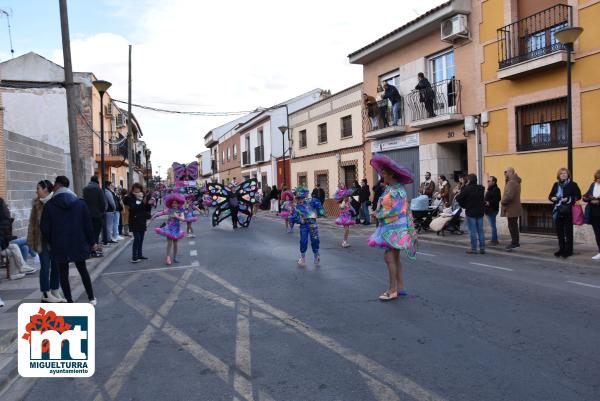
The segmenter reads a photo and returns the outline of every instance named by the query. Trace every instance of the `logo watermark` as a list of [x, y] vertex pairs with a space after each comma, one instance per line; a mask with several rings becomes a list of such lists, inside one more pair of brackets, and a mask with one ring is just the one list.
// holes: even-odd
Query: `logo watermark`
[[19, 306], [18, 313], [18, 370], [20, 375], [24, 377], [91, 377], [95, 370], [95, 310], [92, 305], [85, 303], [59, 304], [42, 303], [24, 303]]

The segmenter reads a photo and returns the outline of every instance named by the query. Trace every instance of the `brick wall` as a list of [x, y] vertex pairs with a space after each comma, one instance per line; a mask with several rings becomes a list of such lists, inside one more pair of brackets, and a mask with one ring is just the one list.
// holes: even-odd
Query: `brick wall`
[[53, 181], [56, 176], [65, 174], [65, 166], [63, 149], [8, 131], [4, 130], [3, 146], [5, 150], [1, 157], [5, 157], [6, 175], [6, 194], [5, 199], [15, 220], [13, 227], [13, 234], [20, 237], [26, 236], [32, 200], [35, 196], [36, 183], [43, 179]]

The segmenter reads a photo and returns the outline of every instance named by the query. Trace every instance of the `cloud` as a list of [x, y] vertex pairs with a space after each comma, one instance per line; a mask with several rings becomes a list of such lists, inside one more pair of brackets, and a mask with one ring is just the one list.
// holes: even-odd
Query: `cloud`
[[[164, 108], [213, 111], [250, 110], [260, 106], [268, 106], [317, 87], [336, 91], [362, 81], [362, 67], [348, 64], [347, 54], [369, 43], [415, 17], [410, 5], [403, 6], [396, 0], [381, 0], [375, 7], [368, 2], [352, 0], [343, 2], [309, 0], [292, 2], [268, 0], [257, 2], [234, 0], [223, 2], [201, 2], [189, 0], [149, 0], [134, 2], [113, 2], [113, 17], [130, 24], [126, 37], [113, 33], [99, 33], [92, 36], [74, 39], [72, 43], [73, 64], [76, 71], [89, 71], [113, 83], [110, 93], [112, 97], [127, 100], [127, 45], [133, 43], [133, 101], [139, 103], [160, 102], [181, 104]], [[163, 166], [162, 172], [174, 161], [190, 161], [204, 148], [203, 137], [209, 129], [226, 122], [229, 118], [171, 116], [134, 109], [145, 135], [145, 139], [152, 150], [154, 166]], [[438, 0], [423, 0], [419, 3], [424, 11], [442, 2]], [[62, 52], [57, 49], [52, 59], [62, 64]], [[135, 15], [135, 18], [123, 19], [123, 15]]]

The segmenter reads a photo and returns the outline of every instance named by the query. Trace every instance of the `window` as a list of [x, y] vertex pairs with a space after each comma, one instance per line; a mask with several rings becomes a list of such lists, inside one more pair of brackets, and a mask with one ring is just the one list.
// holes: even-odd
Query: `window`
[[452, 50], [451, 51], [441, 54], [433, 56], [429, 58], [429, 70], [432, 83], [438, 82], [451, 79], [455, 77], [455, 73], [454, 54]]
[[326, 143], [327, 141], [327, 124], [325, 123], [318, 125], [318, 143], [321, 144]]
[[257, 140], [258, 146], [263, 146], [263, 142], [264, 138], [263, 129], [261, 126], [257, 131]]
[[347, 166], [343, 166], [344, 176], [344, 185], [348, 188], [353, 188], [357, 176], [356, 173], [356, 166], [354, 165], [351, 165]]
[[231, 157], [231, 151], [230, 147], [227, 147], [227, 161], [229, 161]]
[[343, 138], [347, 138], [352, 137], [352, 116], [350, 115], [341, 118], [341, 137]]
[[517, 133], [517, 151], [524, 151], [560, 147], [567, 146], [567, 109], [566, 98], [560, 98], [538, 103], [517, 107], [516, 111]]
[[395, 71], [390, 72], [379, 77], [379, 82], [380, 80], [382, 87], [384, 83], [395, 86], [399, 91], [400, 89], [400, 76], [398, 70], [393, 70]]
[[298, 186], [303, 187], [308, 187], [307, 176], [306, 174], [299, 174], [298, 177]]
[[299, 147], [302, 148], [306, 148], [307, 146], [307, 139], [306, 130], [303, 130], [299, 131]]
[[234, 144], [233, 147], [233, 158], [234, 160], [237, 159], [238, 154], [237, 145], [238, 144]]
[[221, 163], [224, 163], [225, 159], [225, 151], [222, 151], [221, 158]]

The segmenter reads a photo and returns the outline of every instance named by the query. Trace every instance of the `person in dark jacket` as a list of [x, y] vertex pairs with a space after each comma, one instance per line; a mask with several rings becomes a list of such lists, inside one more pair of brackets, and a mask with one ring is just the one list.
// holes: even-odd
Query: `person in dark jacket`
[[131, 262], [133, 263], [137, 263], [142, 260], [147, 260], [148, 258], [143, 255], [143, 245], [146, 229], [147, 231], [147, 220], [151, 213], [152, 207], [149, 201], [149, 197], [144, 195], [143, 185], [135, 182], [132, 186], [131, 192], [125, 197], [124, 202], [129, 210], [128, 220], [129, 230], [133, 235], [132, 257]]
[[363, 220], [363, 225], [370, 225], [369, 201], [370, 203], [371, 191], [369, 187], [367, 179], [363, 179], [362, 184], [359, 191], [360, 215]]
[[384, 93], [382, 97], [384, 99], [388, 99], [392, 104], [392, 125], [397, 127], [400, 116], [401, 97], [396, 87], [384, 81]]
[[102, 257], [102, 251], [99, 245], [99, 239], [102, 229], [105, 216], [106, 206], [106, 199], [101, 188], [100, 189], [99, 181], [97, 176], [92, 176], [89, 183], [83, 190], [83, 197], [91, 216], [92, 222], [94, 241], [94, 246], [92, 252], [92, 257]]
[[489, 224], [491, 228], [491, 237], [490, 245], [496, 246], [499, 245], [498, 237], [497, 235], [496, 218], [499, 211], [499, 206], [501, 199], [501, 192], [497, 184], [497, 178], [493, 176], [490, 176], [487, 182], [488, 184], [487, 190], [485, 194], [484, 202], [485, 208], [485, 215], [487, 216]]
[[96, 306], [96, 300], [93, 292], [91, 280], [86, 265], [86, 261], [94, 244], [92, 223], [90, 214], [85, 202], [77, 197], [69, 188], [70, 183], [66, 176], [58, 176], [55, 181], [54, 188], [54, 195], [46, 204], [43, 211], [40, 225], [43, 237], [49, 244], [51, 260], [58, 264], [60, 272], [60, 280], [62, 289], [67, 302], [73, 303], [69, 280], [69, 263], [74, 263], [79, 273], [90, 303]]
[[311, 194], [312, 199], [313, 198], [316, 198], [322, 203], [320, 204], [324, 204], [325, 198], [325, 192], [322, 187], [321, 189], [320, 183], [317, 183]]
[[269, 195], [270, 203], [271, 207], [269, 211], [278, 213], [279, 211], [279, 204], [278, 206], [280, 193], [276, 185], [273, 185]]
[[485, 190], [483, 186], [477, 183], [477, 176], [474, 174], [469, 174], [467, 178], [467, 184], [456, 197], [456, 200], [460, 206], [465, 209], [469, 229], [471, 248], [467, 253], [472, 254], [477, 253], [477, 242], [479, 239], [479, 253], [485, 254], [485, 241], [483, 225], [484, 207], [484, 194]]
[[560, 168], [557, 173], [557, 180], [554, 184], [547, 198], [554, 204], [552, 216], [555, 224], [559, 246], [559, 250], [553, 254], [557, 257], [566, 258], [573, 255], [573, 235], [572, 206], [583, 197], [577, 183], [571, 180], [571, 175], [569, 170], [565, 168]]
[[428, 118], [431, 118], [436, 116], [434, 112], [434, 105], [435, 93], [431, 85], [431, 84], [422, 72], [418, 72], [418, 83], [414, 89], [419, 90], [419, 99], [421, 103], [424, 103]]
[[592, 225], [598, 250], [598, 254], [591, 258], [594, 260], [600, 260], [600, 170], [597, 170], [594, 175], [594, 180], [586, 193], [583, 197], [583, 200], [587, 203], [586, 208], [586, 212], [587, 222], [585, 223]]

